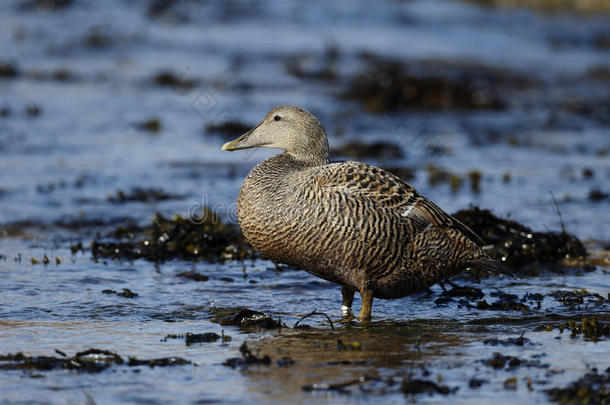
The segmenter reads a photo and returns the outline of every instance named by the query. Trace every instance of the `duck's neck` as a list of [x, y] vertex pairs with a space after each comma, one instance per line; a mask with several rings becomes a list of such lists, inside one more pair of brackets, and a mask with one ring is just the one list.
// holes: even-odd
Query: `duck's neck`
[[299, 165], [316, 166], [324, 165], [329, 163], [329, 147], [327, 138], [325, 133], [321, 126], [317, 128], [303, 130], [304, 135], [296, 142], [290, 145], [290, 148], [286, 150], [286, 154], [290, 155]]
[[292, 152], [283, 152], [268, 159], [270, 165], [276, 167], [282, 171], [291, 172], [299, 171], [313, 167], [320, 166], [328, 164], [328, 153], [324, 154], [314, 155], [310, 154], [306, 155], [299, 155]]
[[299, 155], [295, 153], [290, 152], [286, 152], [279, 155], [287, 155], [288, 160], [286, 164], [291, 164], [297, 167], [312, 167], [324, 165], [329, 163], [328, 152], [326, 151], [322, 151], [319, 153], [314, 155], [310, 153], [306, 155]]
[[264, 160], [257, 165], [250, 173], [246, 179], [244, 186], [248, 189], [253, 189], [266, 190], [273, 193], [290, 192], [294, 184], [300, 184], [300, 182], [295, 182], [294, 176], [300, 176], [303, 171], [328, 163], [327, 160], [300, 159], [290, 153], [285, 152]]

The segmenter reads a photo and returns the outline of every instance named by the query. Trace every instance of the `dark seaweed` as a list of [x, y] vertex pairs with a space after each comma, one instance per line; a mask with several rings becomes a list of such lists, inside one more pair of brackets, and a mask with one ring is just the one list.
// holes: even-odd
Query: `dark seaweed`
[[399, 159], [404, 157], [401, 147], [399, 145], [388, 142], [381, 141], [370, 144], [358, 141], [355, 141], [344, 145], [340, 148], [331, 150], [330, 154], [348, 157], [356, 159], [368, 158], [385, 159]]
[[192, 271], [183, 271], [176, 275], [179, 277], [190, 279], [199, 282], [203, 282], [208, 280], [209, 278], [208, 276]]
[[530, 367], [547, 368], [550, 366], [547, 364], [543, 364], [538, 360], [524, 360], [514, 356], [503, 355], [499, 352], [495, 352], [492, 358], [481, 361], [486, 365], [494, 368], [495, 369], [503, 369], [505, 368], [509, 370], [519, 367]]
[[83, 45], [89, 48], [96, 49], [102, 49], [107, 48], [111, 46], [115, 43], [115, 39], [110, 36], [102, 27], [98, 26], [92, 26], [83, 40]]
[[122, 292], [116, 294], [119, 296], [127, 298], [134, 298], [138, 296], [138, 294], [134, 292], [129, 289], [125, 288], [123, 288]]
[[407, 66], [399, 61], [366, 55], [368, 66], [364, 72], [353, 77], [343, 95], [346, 98], [360, 101], [367, 110], [374, 113], [382, 113], [405, 109], [432, 110], [496, 109], [502, 109], [505, 105], [492, 87], [493, 82], [486, 78], [462, 77], [453, 79], [446, 75], [418, 75], [411, 72]]
[[610, 336], [610, 324], [600, 322], [596, 316], [590, 316], [586, 317], [583, 317], [580, 321], [572, 320], [555, 324], [549, 324], [544, 328], [549, 331], [556, 329], [558, 329], [562, 334], [565, 329], [570, 331], [570, 337], [574, 338], [581, 335], [587, 340], [590, 340], [596, 342], [606, 337]]
[[511, 390], [517, 390], [518, 386], [518, 381], [516, 377], [510, 377], [505, 380], [503, 384], [504, 388], [504, 389]]
[[339, 383], [318, 383], [310, 385], [306, 385], [302, 387], [302, 390], [307, 391], [335, 391], [343, 393], [347, 392], [345, 389], [351, 386], [360, 386], [365, 383], [371, 381], [381, 381], [377, 378], [368, 376], [361, 376], [359, 378], [345, 382]]
[[30, 104], [26, 106], [25, 111], [26, 115], [29, 117], [39, 117], [42, 111], [41, 107], [35, 104]]
[[514, 345], [516, 346], [533, 345], [533, 343], [522, 335], [516, 338], [510, 337], [505, 340], [494, 338], [485, 339], [483, 342], [485, 345], [498, 346], [510, 346]]
[[483, 293], [481, 289], [465, 286], [460, 286], [450, 283], [452, 287], [449, 291], [443, 287], [443, 291], [441, 294], [441, 298], [454, 297], [464, 297], [470, 300], [475, 300], [483, 298], [485, 294]]
[[[50, 356], [38, 356], [34, 357], [26, 356], [21, 353], [0, 355], [0, 369], [11, 370], [31, 370], [48, 371], [58, 369], [66, 369], [79, 372], [84, 372], [95, 373], [100, 372], [113, 365], [120, 365], [125, 364], [124, 359], [117, 354], [109, 351], [96, 349], [90, 349], [85, 351], [77, 353], [71, 357], [67, 357], [62, 351], [56, 351], [63, 357], [59, 358]], [[178, 357], [165, 358], [148, 360], [139, 360], [130, 357], [126, 365], [131, 366], [148, 365], [151, 367], [158, 366], [179, 365], [190, 364], [190, 362]]]
[[110, 289], [106, 289], [102, 290], [102, 293], [107, 294], [113, 294], [126, 298], [134, 298], [138, 296], [138, 294], [134, 292], [127, 288], [123, 288], [122, 292], [118, 292], [114, 290]]
[[319, 57], [309, 53], [301, 53], [293, 56], [285, 61], [285, 68], [287, 72], [293, 76], [303, 80], [316, 80], [329, 82], [337, 80], [339, 76], [337, 70], [337, 63], [340, 56], [339, 48], [331, 45], [326, 47], [325, 52]]
[[151, 118], [144, 121], [135, 124], [135, 128], [145, 131], [152, 132], [154, 133], [159, 132], [162, 127], [161, 119], [157, 118]]
[[156, 85], [162, 87], [169, 87], [176, 88], [182, 91], [190, 90], [197, 85], [197, 81], [184, 77], [184, 75], [177, 75], [170, 71], [162, 71], [153, 77], [152, 82]]
[[160, 341], [165, 342], [170, 339], [184, 339], [185, 343], [187, 346], [198, 343], [209, 343], [214, 342], [222, 338], [222, 342], [232, 341], [232, 337], [222, 334], [222, 336], [212, 332], [201, 333], [201, 334], [187, 332], [186, 334], [168, 334]]
[[344, 343], [342, 339], [337, 339], [337, 350], [341, 351], [346, 350], [358, 351], [362, 349], [361, 344], [358, 342], [352, 342]]
[[451, 388], [447, 386], [437, 384], [432, 381], [421, 379], [405, 379], [402, 383], [402, 389], [403, 393], [408, 394], [419, 394], [426, 393], [430, 395], [437, 394], [448, 395], [456, 392], [460, 387], [453, 387]]
[[232, 139], [237, 137], [241, 135], [246, 132], [254, 126], [243, 123], [239, 121], [227, 121], [220, 123], [211, 123], [205, 126], [205, 133], [215, 134], [219, 134], [228, 139]]
[[468, 385], [471, 389], [476, 389], [480, 387], [484, 384], [489, 382], [490, 381], [483, 379], [479, 379], [474, 377], [469, 380]]
[[226, 360], [222, 364], [229, 367], [234, 368], [239, 367], [244, 369], [251, 365], [264, 365], [269, 366], [271, 363], [271, 359], [267, 354], [261, 357], [254, 355], [248, 347], [245, 341], [240, 347], [240, 352], [243, 357], [238, 357], [230, 358]]
[[163, 191], [162, 189], [134, 187], [129, 191], [118, 190], [115, 195], [112, 195], [107, 198], [109, 202], [119, 204], [129, 202], [149, 202], [162, 201], [182, 198], [182, 196], [169, 194]]
[[609, 302], [608, 299], [597, 293], [591, 293], [583, 289], [581, 290], [566, 291], [564, 290], [556, 290], [546, 295], [554, 298], [563, 305], [568, 307], [571, 309], [579, 309], [582, 307], [591, 308], [608, 306]]
[[184, 365], [191, 364], [191, 362], [182, 358], [178, 357], [170, 357], [154, 359], [146, 360], [140, 360], [133, 358], [129, 358], [128, 365], [131, 366], [137, 366], [146, 365], [152, 368], [157, 367], [161, 367], [179, 365]]
[[415, 177], [415, 171], [413, 168], [405, 167], [384, 167], [383, 170], [387, 171], [406, 181], [413, 180]]
[[185, 336], [185, 342], [187, 346], [197, 343], [210, 342], [214, 342], [222, 337], [218, 334], [211, 332], [207, 333], [199, 334], [187, 333]]
[[113, 364], [123, 364], [124, 362], [122, 358], [114, 353], [96, 349], [91, 349], [84, 352], [81, 352], [72, 357], [59, 358], [50, 356], [36, 356], [34, 357], [26, 356], [21, 353], [2, 355], [0, 357], [0, 369], [17, 370], [31, 370], [48, 371], [56, 369], [66, 369], [81, 372], [85, 372], [94, 373], [99, 372], [109, 367]]
[[492, 214], [489, 210], [473, 207], [467, 210], [458, 211], [453, 216], [467, 225], [484, 240], [486, 244], [491, 245], [489, 254], [497, 259], [501, 260], [503, 264], [520, 273], [533, 274], [539, 274], [541, 264], [551, 270], [559, 270], [563, 268], [562, 261], [568, 258], [587, 257], [587, 251], [580, 240], [567, 232], [535, 232], [523, 225], [511, 220], [498, 218]]
[[610, 367], [605, 374], [600, 374], [595, 371], [589, 372], [579, 379], [571, 383], [567, 387], [561, 388], [553, 388], [545, 391], [551, 401], [558, 402], [562, 404], [606, 404], [610, 403]]
[[544, 299], [544, 295], [539, 293], [531, 293], [527, 292], [521, 299], [521, 302], [528, 303], [535, 303], [536, 305], [535, 309], [540, 311], [541, 307], [541, 304]]
[[17, 66], [11, 63], [0, 63], [0, 78], [5, 79], [11, 79], [15, 78], [19, 76], [19, 70]]
[[261, 312], [245, 308], [239, 308], [232, 310], [227, 314], [226, 311], [216, 309], [216, 312], [222, 317], [214, 319], [222, 325], [235, 325], [245, 329], [256, 328], [273, 329], [287, 327], [279, 320], [275, 320], [270, 316]]
[[203, 260], [214, 262], [250, 258], [254, 257], [254, 253], [246, 242], [236, 226], [222, 223], [217, 216], [205, 208], [202, 217], [190, 220], [179, 216], [169, 219], [160, 214], [156, 214], [149, 226], [143, 228], [128, 241], [120, 241], [94, 240], [91, 244], [91, 251], [94, 259], [105, 258], [131, 260], [142, 258], [154, 262], [161, 262], [173, 259], [192, 260]]
[[590, 201], [596, 202], [600, 202], [609, 198], [610, 194], [600, 191], [602, 190], [595, 189], [591, 190], [588, 197]]
[[520, 311], [526, 313], [532, 312], [532, 309], [527, 305], [519, 301], [517, 296], [507, 294], [507, 295], [501, 297], [495, 301], [489, 303], [485, 300], [478, 301], [476, 304], [476, 308], [482, 310], [489, 310], [512, 311]]
[[277, 360], [276, 363], [278, 367], [289, 367], [294, 365], [296, 361], [291, 358], [286, 356]]
[[65, 9], [71, 7], [75, 0], [25, 0], [19, 4], [19, 9], [22, 11], [35, 11], [43, 9], [47, 11], [51, 11]]

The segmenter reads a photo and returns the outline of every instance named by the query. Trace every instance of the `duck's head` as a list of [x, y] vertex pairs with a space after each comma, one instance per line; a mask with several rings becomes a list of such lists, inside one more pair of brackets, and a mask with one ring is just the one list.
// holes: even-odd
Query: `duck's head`
[[318, 120], [310, 112], [295, 106], [286, 105], [273, 108], [256, 126], [236, 139], [226, 143], [222, 146], [222, 150], [236, 150], [257, 147], [277, 148], [285, 151], [300, 160], [323, 163], [328, 163], [328, 143], [324, 129]]

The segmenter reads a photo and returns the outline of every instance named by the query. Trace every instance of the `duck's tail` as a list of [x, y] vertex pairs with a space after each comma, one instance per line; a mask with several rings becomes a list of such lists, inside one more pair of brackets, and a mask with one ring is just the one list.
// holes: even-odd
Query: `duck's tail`
[[490, 272], [497, 273], [511, 277], [516, 279], [518, 278], [512, 271], [502, 264], [488, 257], [481, 257], [467, 263], [469, 266], [476, 267]]

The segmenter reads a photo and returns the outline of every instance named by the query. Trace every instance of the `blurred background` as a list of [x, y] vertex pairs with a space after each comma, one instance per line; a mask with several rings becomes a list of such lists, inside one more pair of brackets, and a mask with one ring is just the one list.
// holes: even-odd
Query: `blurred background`
[[[317, 115], [327, 130], [334, 160], [355, 159], [391, 169], [450, 212], [475, 204], [502, 216], [510, 215], [536, 229], [558, 229], [559, 221], [549, 191], [558, 199], [567, 230], [582, 238], [610, 240], [609, 201], [610, 149], [610, 4], [606, 1], [503, 0], [459, 1], [318, 1], [306, 2], [260, 1], [160, 1], [14, 0], [0, 4], [0, 205], [0, 222], [37, 221], [48, 223], [77, 216], [86, 219], [130, 216], [147, 221], [154, 211], [185, 214], [191, 204], [203, 201], [228, 216], [244, 176], [255, 163], [276, 151], [220, 152], [220, 146], [258, 122], [272, 106], [296, 104]], [[155, 201], [151, 204], [113, 204], [112, 198]]]
[[[253, 126], [274, 106], [293, 103], [314, 113], [328, 131], [332, 160], [359, 160], [391, 170], [450, 213], [475, 205], [539, 231], [567, 231], [583, 240], [588, 249], [610, 249], [610, 0], [336, 0], [287, 1], [279, 0], [2, 0], [0, 4], [0, 352], [59, 356], [94, 347], [144, 359], [179, 355], [204, 367], [140, 368], [141, 373], [1, 372], [0, 403], [82, 403], [84, 388], [100, 403], [209, 403], [322, 401], [353, 404], [352, 397], [304, 392], [302, 386], [322, 381], [342, 383], [368, 372], [385, 379], [356, 394], [357, 403], [377, 402], [380, 392], [389, 403], [405, 402], [399, 381], [425, 366], [444, 384], [461, 389], [451, 402], [511, 404], [548, 401], [545, 389], [578, 378], [591, 367], [607, 368], [608, 342], [564, 338], [553, 326], [564, 316], [578, 326], [589, 310], [601, 317], [608, 332], [607, 267], [570, 270], [512, 281], [500, 278], [484, 279], [472, 299], [488, 299], [487, 307], [443, 296], [440, 287], [399, 300], [375, 302], [376, 328], [343, 327], [331, 332], [324, 318], [309, 322], [319, 327], [292, 340], [281, 337], [300, 331], [284, 328], [275, 334], [246, 331], [212, 322], [224, 309], [247, 305], [293, 325], [301, 316], [317, 308], [340, 320], [338, 287], [303, 272], [282, 268], [262, 259], [238, 261], [222, 239], [220, 256], [199, 260], [198, 252], [168, 260], [134, 259], [149, 244], [132, 234], [150, 225], [154, 214], [187, 216], [209, 206], [225, 223], [236, 223], [235, 202], [243, 179], [255, 164], [277, 150], [220, 151], [221, 145]], [[220, 365], [246, 341], [266, 341], [263, 352], [276, 360], [284, 355], [301, 356], [289, 371], [274, 364], [246, 374]], [[521, 335], [521, 347], [496, 348], [545, 366], [506, 371], [486, 366], [492, 348], [480, 341]], [[220, 335], [225, 328], [232, 342], [186, 346], [183, 340], [161, 340], [168, 334], [212, 331]], [[99, 260], [90, 241], [108, 237], [129, 241], [137, 254], [129, 257], [111, 249]], [[337, 350], [337, 338], [357, 342], [362, 351]], [[191, 235], [209, 237], [207, 228], [190, 227]], [[162, 231], [158, 239], [163, 246], [173, 246]], [[114, 364], [113, 371], [133, 370]], [[525, 331], [532, 345], [522, 343]]]

